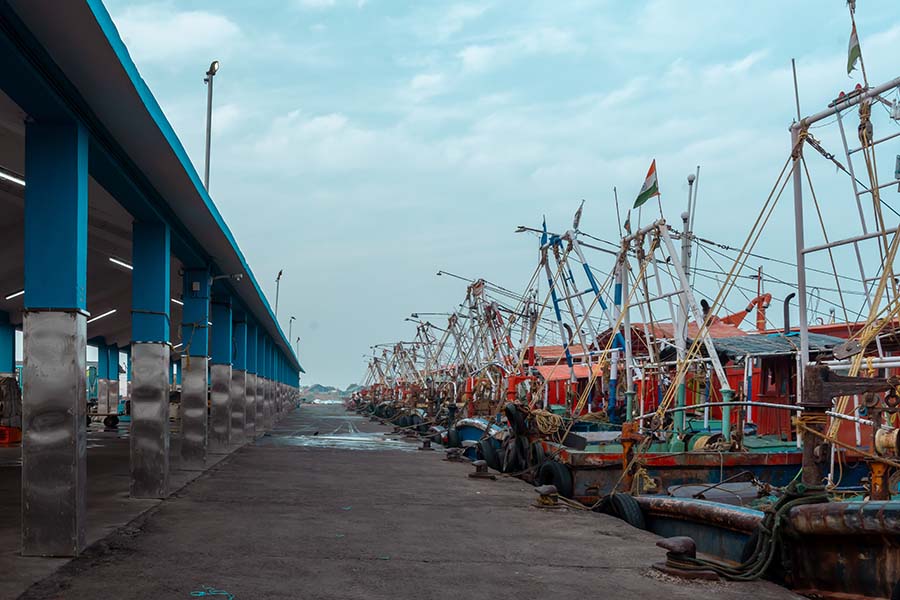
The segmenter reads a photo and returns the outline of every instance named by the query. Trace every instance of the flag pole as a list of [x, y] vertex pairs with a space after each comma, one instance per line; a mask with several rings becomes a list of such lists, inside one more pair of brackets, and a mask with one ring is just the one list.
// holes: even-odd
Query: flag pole
[[618, 226], [619, 233], [619, 237], [622, 237], [622, 225], [621, 221], [619, 203], [617, 195], [617, 190], [615, 185], [613, 189], [615, 202], [616, 211]]
[[852, 27], [852, 31], [856, 31], [857, 41], [859, 45], [859, 58], [861, 70], [862, 73], [864, 86], [867, 88], [869, 87], [864, 62], [858, 30], [856, 30], [855, 17], [855, 0], [847, 3], [850, 14]]

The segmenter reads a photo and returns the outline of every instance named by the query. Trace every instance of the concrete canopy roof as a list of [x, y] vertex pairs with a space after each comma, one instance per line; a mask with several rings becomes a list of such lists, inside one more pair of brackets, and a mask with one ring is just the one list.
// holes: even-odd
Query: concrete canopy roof
[[[242, 280], [218, 280], [215, 287], [232, 295], [237, 305], [269, 335], [296, 371], [302, 369], [268, 302], [234, 238], [205, 189], [186, 152], [137, 69], [102, 2], [98, 0], [10, 0], [0, 10], [0, 42], [6, 43], [0, 51], [12, 57], [9, 69], [0, 70], [0, 86], [11, 98], [0, 98], [0, 133], [17, 106], [34, 118], [74, 117], [83, 123], [91, 134], [90, 169], [94, 184], [91, 188], [91, 243], [103, 239], [105, 224], [128, 234], [117, 248], [130, 257], [130, 222], [126, 217], [162, 219], [172, 228], [172, 252], [182, 264], [193, 266], [208, 264], [215, 275], [242, 273]], [[173, 298], [180, 292], [180, 279], [173, 276]], [[125, 214], [104, 222], [103, 214], [116, 213], [116, 209]], [[115, 278], [97, 271], [108, 288]], [[0, 194], [9, 202], [10, 191], [4, 187]], [[14, 169], [19, 165], [13, 157], [7, 165]], [[0, 299], [10, 293], [0, 289]], [[173, 313], [173, 335], [177, 322]], [[110, 324], [121, 319], [111, 317]]]

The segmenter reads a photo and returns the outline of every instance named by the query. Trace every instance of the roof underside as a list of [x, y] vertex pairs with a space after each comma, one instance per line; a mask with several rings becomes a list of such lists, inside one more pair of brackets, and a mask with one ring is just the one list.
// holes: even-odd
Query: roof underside
[[[6, 42], [16, 45], [18, 59], [35, 82], [25, 82], [0, 74], [0, 86], [14, 98], [0, 93], [0, 165], [24, 174], [24, 117], [51, 117], [56, 109], [84, 122], [92, 136], [89, 229], [88, 310], [97, 314], [118, 306], [118, 313], [97, 322], [88, 335], [107, 337], [107, 343], [127, 344], [130, 340], [130, 278], [127, 271], [107, 261], [109, 256], [131, 258], [131, 223], [134, 218], [161, 218], [171, 226], [173, 234], [172, 295], [177, 298], [182, 290], [179, 272], [182, 265], [208, 264], [215, 274], [243, 274], [242, 281], [216, 281], [235, 298], [238, 309], [243, 309], [272, 339], [297, 371], [301, 368], [259, 285], [226, 224], [212, 202], [178, 138], [138, 72], [102, 3], [97, 0], [58, 2], [51, 0], [11, 0], [0, 12], [0, 24], [11, 34]], [[0, 206], [5, 210], [0, 228], [5, 233], [0, 270], [0, 308], [16, 315], [21, 308], [21, 297], [8, 301], [2, 299], [23, 286], [23, 189], [15, 184], [0, 183]], [[180, 322], [180, 308], [173, 303], [172, 323]]]

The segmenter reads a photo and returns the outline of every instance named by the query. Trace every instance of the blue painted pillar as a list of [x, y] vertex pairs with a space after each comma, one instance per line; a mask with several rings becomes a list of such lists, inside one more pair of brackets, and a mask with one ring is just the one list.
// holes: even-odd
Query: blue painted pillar
[[96, 343], [98, 360], [97, 363], [97, 403], [95, 412], [98, 414], [105, 414], [109, 396], [109, 353], [107, 345], [104, 338], [92, 338], [92, 342]]
[[272, 338], [267, 337], [267, 351], [266, 355], [267, 361], [267, 409], [265, 417], [265, 424], [267, 429], [271, 429], [273, 424], [274, 410], [274, 344]]
[[22, 555], [76, 556], [85, 545], [86, 473], [86, 317], [88, 202], [88, 132], [76, 122], [27, 121], [25, 137], [25, 216], [24, 239], [25, 259], [24, 332], [22, 480]]
[[105, 411], [107, 415], [116, 415], [118, 411], [119, 391], [119, 349], [117, 344], [112, 344], [107, 346], [108, 357], [108, 372], [107, 377], [109, 382], [108, 395], [108, 402]]
[[164, 498], [169, 494], [170, 466], [169, 388], [174, 379], [174, 364], [172, 360], [170, 344], [171, 260], [171, 233], [167, 224], [156, 222], [135, 222], [133, 226], [132, 323], [131, 357], [133, 376], [131, 397], [130, 476], [130, 496], [137, 498]]
[[15, 349], [15, 327], [10, 323], [9, 314], [0, 310], [0, 376], [15, 376], [16, 372]]
[[276, 392], [275, 412], [277, 417], [279, 417], [282, 411], [283, 380], [282, 373], [282, 356], [280, 351], [276, 352], [275, 370]]
[[183, 342], [181, 408], [181, 423], [182, 433], [181, 458], [184, 466], [190, 468], [203, 467], [206, 459], [208, 424], [208, 375], [210, 288], [211, 279], [209, 269], [204, 268], [186, 268], [183, 277], [182, 338]]
[[258, 328], [255, 323], [248, 317], [247, 324], [247, 351], [246, 359], [247, 381], [245, 415], [246, 422], [245, 431], [246, 435], [251, 438], [255, 435], [256, 429], [257, 395], [257, 388]]
[[223, 296], [212, 299], [211, 316], [211, 355], [210, 376], [211, 380], [210, 391], [211, 398], [210, 409], [210, 447], [219, 450], [225, 450], [231, 440], [231, 399], [232, 359], [232, 308], [230, 296]]
[[232, 442], [243, 442], [245, 438], [247, 382], [247, 322], [243, 314], [233, 310], [232, 335], [232, 370], [231, 393], [231, 432]]

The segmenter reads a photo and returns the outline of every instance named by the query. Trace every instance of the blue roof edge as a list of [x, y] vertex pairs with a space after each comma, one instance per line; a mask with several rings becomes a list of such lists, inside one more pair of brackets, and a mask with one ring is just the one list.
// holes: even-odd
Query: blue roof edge
[[201, 181], [181, 142], [146, 83], [141, 76], [124, 43], [109, 13], [101, 0], [86, 0], [87, 4], [109, 44], [129, 78], [149, 114], [169, 144], [194, 186], [195, 190], [224, 234], [243, 267], [257, 294], [268, 312], [268, 316], [278, 332], [287, 351], [298, 371], [304, 372], [290, 343], [283, 331], [266, 297], [231, 232]]

